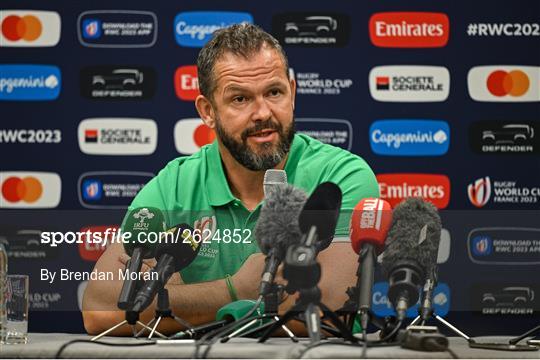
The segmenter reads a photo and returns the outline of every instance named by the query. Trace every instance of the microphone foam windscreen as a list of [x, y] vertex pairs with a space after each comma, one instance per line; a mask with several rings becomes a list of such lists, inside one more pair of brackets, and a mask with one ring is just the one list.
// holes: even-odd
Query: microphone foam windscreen
[[312, 226], [316, 226], [318, 235], [317, 250], [319, 251], [323, 250], [329, 246], [333, 238], [337, 223], [341, 206], [342, 194], [340, 189], [336, 184], [329, 182], [324, 182], [317, 187], [308, 199], [300, 215], [299, 222], [300, 229], [303, 233], [307, 233]]
[[382, 272], [388, 277], [397, 264], [405, 262], [415, 263], [427, 274], [436, 263], [438, 250], [442, 227], [441, 219], [435, 206], [434, 205], [419, 198], [408, 198], [396, 206], [393, 212], [392, 224], [388, 232], [385, 249], [382, 261]]
[[300, 239], [301, 235], [298, 224], [298, 217], [300, 212], [306, 201], [307, 197], [305, 192], [289, 184], [275, 185], [266, 198], [260, 212], [258, 220], [254, 230], [255, 236], [262, 253], [267, 254], [272, 248], [279, 247], [286, 249], [291, 244]]

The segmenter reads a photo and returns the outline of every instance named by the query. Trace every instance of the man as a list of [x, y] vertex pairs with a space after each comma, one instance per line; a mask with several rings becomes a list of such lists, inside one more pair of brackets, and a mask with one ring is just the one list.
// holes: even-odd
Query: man
[[[243, 230], [241, 243], [213, 241], [203, 245], [195, 261], [172, 279], [167, 285], [173, 312], [195, 325], [214, 320], [216, 311], [236, 297], [240, 299], [256, 298], [264, 261], [253, 235], [245, 241], [256, 222], [263, 199], [263, 177], [267, 169], [284, 169], [291, 184], [310, 193], [323, 181], [335, 182], [343, 192], [342, 209], [350, 211], [361, 198], [379, 196], [377, 181], [368, 165], [359, 157], [341, 149], [327, 145], [306, 136], [294, 134], [295, 81], [289, 77], [287, 57], [277, 40], [254, 25], [242, 24], [219, 30], [200, 52], [197, 63], [200, 93], [194, 103], [203, 122], [217, 133], [216, 141], [189, 157], [180, 157], [172, 161], [140, 191], [130, 207], [151, 206], [164, 210], [169, 227], [179, 223], [178, 219], [188, 217], [191, 225], [201, 229], [211, 229], [212, 237], [218, 234], [222, 239], [226, 231]], [[322, 271], [321, 287], [324, 302], [331, 308], [339, 308], [346, 299], [345, 289], [354, 283], [358, 258], [348, 243], [337, 240], [348, 236], [348, 217], [339, 221], [333, 244], [319, 255]], [[90, 281], [83, 300], [84, 325], [89, 333], [98, 333], [123, 320], [124, 316], [115, 306], [122, 283], [118, 280], [111, 282]], [[115, 271], [123, 267], [128, 258], [120, 244], [111, 245], [95, 265], [96, 271]], [[179, 328], [172, 322], [164, 322], [159, 331], [171, 333]], [[154, 309], [153, 305], [140, 315], [144, 321], [152, 318]], [[115, 334], [128, 334], [130, 329], [122, 328]], [[292, 296], [282, 306], [290, 306], [294, 301]], [[284, 282], [279, 274], [275, 281]]]

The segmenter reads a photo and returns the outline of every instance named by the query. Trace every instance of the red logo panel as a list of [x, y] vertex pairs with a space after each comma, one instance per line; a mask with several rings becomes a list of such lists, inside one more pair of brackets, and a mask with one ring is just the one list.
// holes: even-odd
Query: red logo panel
[[[118, 233], [119, 225], [101, 225], [99, 226], [90, 226], [81, 228], [80, 232], [89, 234], [82, 236], [83, 243], [79, 243], [79, 253], [82, 259], [88, 261], [97, 261], [102, 255], [114, 236]], [[102, 239], [100, 242], [96, 240], [98, 237]]]
[[199, 89], [198, 78], [197, 65], [189, 65], [187, 66], [182, 66], [177, 69], [174, 76], [174, 85], [176, 94], [179, 99], [186, 101], [194, 101], [200, 93]]
[[373, 14], [369, 22], [369, 29], [371, 42], [376, 46], [381, 47], [410, 48], [444, 47], [447, 44], [449, 36], [449, 20], [447, 15], [443, 13], [415, 12], [386, 12]]
[[383, 174], [376, 176], [379, 184], [381, 198], [387, 200], [393, 208], [403, 200], [410, 197], [420, 197], [427, 201], [431, 202], [439, 209], [443, 209], [447, 207], [450, 199], [450, 181], [448, 177], [444, 175], [434, 174], [402, 174]]

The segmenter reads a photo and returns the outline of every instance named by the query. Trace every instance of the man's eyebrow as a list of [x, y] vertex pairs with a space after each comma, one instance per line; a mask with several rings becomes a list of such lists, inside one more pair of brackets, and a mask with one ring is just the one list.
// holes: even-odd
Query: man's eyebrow
[[230, 86], [226, 86], [224, 90], [224, 93], [231, 92], [242, 92], [247, 90], [246, 88], [236, 85], [228, 85]]
[[[248, 89], [238, 85], [229, 85], [224, 88], [224, 89], [223, 93], [234, 92], [245, 92], [250, 90]], [[279, 80], [274, 80], [264, 87], [268, 89], [268, 88], [283, 87], [287, 85], [287, 83], [283, 81]]]
[[275, 80], [270, 83], [269, 83], [267, 87], [269, 88], [274, 87], [280, 87], [287, 86], [287, 82], [285, 82], [281, 80]]

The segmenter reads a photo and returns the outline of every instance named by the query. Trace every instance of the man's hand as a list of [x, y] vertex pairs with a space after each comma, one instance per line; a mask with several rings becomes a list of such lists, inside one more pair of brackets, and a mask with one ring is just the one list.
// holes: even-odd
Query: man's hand
[[[249, 256], [237, 273], [232, 276], [233, 285], [236, 287], [237, 293], [239, 299], [256, 299], [258, 296], [262, 273], [264, 269], [266, 256], [261, 253], [256, 253]], [[274, 280], [275, 284], [281, 284], [285, 285], [286, 283], [282, 276], [283, 266], [280, 265], [276, 273]]]

